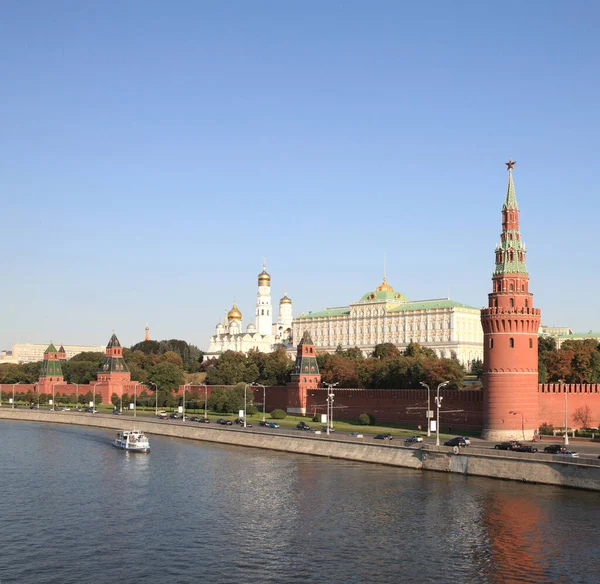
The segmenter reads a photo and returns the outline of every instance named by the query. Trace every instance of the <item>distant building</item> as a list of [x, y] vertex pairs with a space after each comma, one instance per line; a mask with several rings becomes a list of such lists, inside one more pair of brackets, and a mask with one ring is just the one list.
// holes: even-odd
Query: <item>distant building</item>
[[483, 360], [483, 331], [481, 326], [479, 309], [446, 298], [417, 301], [410, 301], [401, 293], [394, 290], [384, 275], [383, 282], [374, 290], [366, 293], [357, 301], [347, 306], [299, 315], [293, 322], [293, 343], [298, 344], [307, 332], [319, 352], [334, 352], [338, 346], [344, 349], [358, 347], [366, 355], [370, 354], [378, 343], [392, 343], [403, 351], [412, 341], [433, 350], [439, 357], [446, 358], [454, 357], [468, 369], [474, 360]]
[[[40, 361], [44, 360], [44, 354], [49, 345], [41, 344], [23, 343], [21, 344], [14, 344], [11, 351], [2, 351], [0, 354], [0, 364], [5, 363], [27, 363]], [[105, 352], [105, 346], [91, 346], [65, 345], [57, 353], [61, 353], [60, 360], [67, 360], [82, 352]]]

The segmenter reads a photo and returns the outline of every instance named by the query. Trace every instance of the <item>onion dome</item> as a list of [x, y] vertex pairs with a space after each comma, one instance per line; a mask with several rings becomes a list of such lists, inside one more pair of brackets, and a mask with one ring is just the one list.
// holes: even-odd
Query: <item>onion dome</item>
[[380, 291], [389, 292], [393, 291], [393, 287], [387, 282], [387, 280], [386, 276], [384, 276], [382, 284], [381, 284], [376, 288], [376, 292], [382, 292]]
[[258, 285], [261, 286], [270, 286], [271, 276], [267, 273], [266, 268], [266, 262], [263, 262], [263, 268], [262, 272], [258, 275]]
[[242, 314], [237, 307], [235, 300], [234, 301], [233, 306], [231, 310], [229, 311], [227, 315], [228, 321], [241, 321], [242, 319]]
[[287, 304], [291, 305], [292, 303], [291, 299], [285, 294], [283, 298], [281, 298], [280, 303], [280, 305]]

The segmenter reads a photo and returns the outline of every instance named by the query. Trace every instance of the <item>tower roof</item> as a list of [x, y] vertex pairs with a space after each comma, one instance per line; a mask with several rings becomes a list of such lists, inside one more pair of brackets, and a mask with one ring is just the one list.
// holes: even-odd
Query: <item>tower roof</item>
[[262, 272], [258, 275], [258, 282], [259, 286], [270, 286], [271, 276], [267, 273], [266, 268], [266, 257], [263, 261], [263, 268]]
[[299, 343], [299, 345], [314, 345], [314, 344], [310, 336], [310, 334], [308, 330], [304, 330], [303, 336]]
[[242, 314], [237, 307], [236, 303], [235, 299], [231, 310], [229, 311], [227, 315], [227, 319], [230, 321], [234, 320], [235, 321], [241, 321], [242, 319]]
[[121, 347], [120, 343], [114, 332], [111, 337], [107, 346], [107, 348]]
[[518, 210], [518, 206], [513, 182], [512, 171], [516, 162], [511, 159], [505, 164], [507, 165], [509, 174], [507, 190], [505, 201], [503, 208], [510, 208]]
[[65, 350], [63, 345], [61, 343], [61, 345], [58, 351], [60, 353], [65, 353]]
[[43, 352], [46, 354], [50, 353], [54, 353], [58, 352], [56, 348], [53, 343], [50, 343], [50, 344], [46, 350]]
[[291, 299], [287, 296], [287, 293], [283, 295], [285, 296], [280, 299], [280, 305], [283, 304], [292, 304], [292, 303]]

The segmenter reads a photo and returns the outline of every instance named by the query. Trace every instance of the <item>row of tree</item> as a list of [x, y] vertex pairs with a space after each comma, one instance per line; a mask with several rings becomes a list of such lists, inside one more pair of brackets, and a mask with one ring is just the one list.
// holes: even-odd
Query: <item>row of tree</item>
[[567, 383], [600, 383], [600, 343], [594, 339], [576, 340], [567, 340], [562, 343], [560, 349], [557, 349], [556, 339], [552, 337], [540, 337], [538, 347], [539, 364], [539, 383], [552, 383], [561, 380]]

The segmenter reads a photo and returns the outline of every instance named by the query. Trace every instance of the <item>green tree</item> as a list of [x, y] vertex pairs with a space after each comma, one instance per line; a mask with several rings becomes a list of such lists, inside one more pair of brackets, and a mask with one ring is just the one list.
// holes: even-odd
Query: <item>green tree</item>
[[206, 382], [210, 385], [232, 385], [239, 382], [247, 383], [257, 381], [259, 377], [259, 371], [256, 363], [251, 361], [242, 353], [231, 351], [225, 351], [219, 358], [215, 366], [212, 366], [207, 369]]
[[471, 368], [471, 373], [477, 377], [480, 381], [483, 377], [483, 362], [479, 359], [472, 361]]
[[374, 348], [374, 350], [371, 356], [376, 359], [382, 359], [395, 358], [400, 356], [400, 352], [398, 348], [392, 343], [385, 343], [377, 344]]
[[156, 384], [162, 390], [166, 390], [173, 391], [183, 384], [184, 380], [184, 373], [182, 368], [172, 363], [166, 362], [158, 362], [148, 373], [148, 381]]
[[424, 347], [418, 343], [411, 341], [404, 351], [404, 355], [408, 357], [413, 357], [419, 359], [436, 359], [437, 357], [434, 350], [427, 347]]

